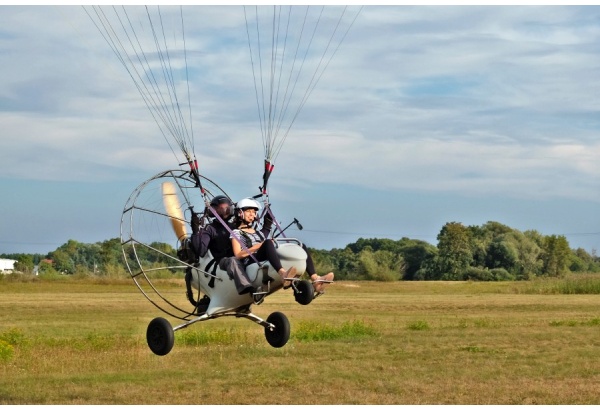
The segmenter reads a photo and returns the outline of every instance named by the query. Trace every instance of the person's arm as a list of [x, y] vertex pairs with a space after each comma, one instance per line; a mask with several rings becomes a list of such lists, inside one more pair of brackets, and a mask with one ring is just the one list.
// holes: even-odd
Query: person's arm
[[270, 213], [266, 211], [264, 218], [263, 217], [263, 222], [261, 230], [260, 230], [264, 237], [267, 239], [271, 231], [273, 223], [273, 220]]
[[[237, 259], [243, 259], [247, 257], [251, 254], [257, 252], [260, 247], [263, 243], [257, 243], [250, 247], [247, 252], [245, 249], [243, 249], [239, 241], [235, 238], [231, 238], [233, 251], [234, 255]], [[239, 239], [242, 240], [244, 239]]]
[[209, 248], [210, 242], [212, 237], [213, 229], [210, 225], [204, 229], [201, 230], [200, 235], [200, 239], [199, 256], [203, 258], [206, 254]]

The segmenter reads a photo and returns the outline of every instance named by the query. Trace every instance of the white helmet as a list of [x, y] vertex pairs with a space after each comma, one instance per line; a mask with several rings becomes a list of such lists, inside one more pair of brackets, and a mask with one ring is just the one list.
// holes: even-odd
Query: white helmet
[[244, 198], [237, 203], [237, 208], [241, 210], [244, 210], [248, 208], [254, 208], [257, 212], [260, 208], [260, 204], [255, 200], [251, 198]]

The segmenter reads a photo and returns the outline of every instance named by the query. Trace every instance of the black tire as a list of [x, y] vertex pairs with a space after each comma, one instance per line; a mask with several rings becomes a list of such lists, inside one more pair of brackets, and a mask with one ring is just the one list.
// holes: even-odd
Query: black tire
[[297, 282], [294, 291], [295, 301], [302, 305], [307, 305], [311, 303], [314, 298], [314, 287], [309, 281], [303, 280]]
[[174, 333], [173, 329], [168, 321], [161, 317], [157, 317], [149, 323], [146, 336], [148, 346], [155, 355], [163, 356], [169, 353], [173, 347], [174, 343]]
[[279, 312], [274, 312], [267, 318], [267, 322], [275, 326], [273, 330], [269, 327], [265, 327], [265, 336], [267, 341], [272, 347], [279, 348], [284, 346], [288, 342], [290, 335], [290, 326], [289, 322], [287, 318], [283, 313]]

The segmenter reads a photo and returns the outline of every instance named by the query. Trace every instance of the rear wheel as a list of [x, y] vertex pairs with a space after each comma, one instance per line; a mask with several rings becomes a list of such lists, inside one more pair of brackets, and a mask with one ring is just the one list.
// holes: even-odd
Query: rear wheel
[[297, 282], [294, 289], [294, 294], [296, 302], [302, 305], [307, 305], [313, 301], [314, 297], [314, 288], [312, 284], [306, 280], [302, 280]]
[[170, 352], [174, 344], [174, 333], [173, 329], [168, 321], [161, 317], [157, 317], [149, 323], [146, 336], [148, 345], [152, 352], [157, 355], [164, 356]]
[[283, 313], [279, 312], [274, 312], [267, 318], [267, 322], [273, 325], [274, 329], [269, 326], [265, 327], [265, 336], [267, 341], [272, 347], [279, 348], [284, 346], [288, 342], [290, 335], [290, 326], [289, 322], [287, 318]]

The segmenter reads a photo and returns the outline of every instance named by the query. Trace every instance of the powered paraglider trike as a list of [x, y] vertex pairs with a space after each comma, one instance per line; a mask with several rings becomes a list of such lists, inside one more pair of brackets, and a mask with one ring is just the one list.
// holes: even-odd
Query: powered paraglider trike
[[[140, 185], [130, 197], [124, 209], [121, 224], [121, 238], [124, 256], [130, 273], [137, 286], [151, 303], [168, 315], [183, 320], [182, 324], [172, 328], [166, 319], [157, 318], [150, 322], [147, 332], [148, 345], [155, 354], [162, 355], [169, 353], [174, 343], [173, 332], [198, 322], [225, 316], [233, 316], [249, 319], [265, 328], [265, 337], [273, 347], [282, 347], [288, 342], [290, 329], [289, 322], [282, 312], [273, 312], [266, 321], [251, 313], [251, 305], [262, 303], [265, 297], [282, 288], [285, 280], [267, 263], [249, 265], [246, 271], [256, 291], [242, 295], [238, 294], [233, 281], [223, 269], [212, 267], [213, 259], [209, 252], [204, 258], [196, 258], [189, 239], [191, 214], [194, 203], [203, 203], [194, 179], [189, 176], [189, 172], [178, 170], [169, 170], [158, 174]], [[274, 239], [277, 252], [285, 268], [295, 267], [302, 272], [306, 269], [306, 254], [298, 240], [289, 238]], [[289, 279], [296, 301], [305, 306], [315, 297], [312, 284], [304, 279]], [[201, 176], [206, 196], [227, 195], [216, 184]], [[185, 278], [186, 295], [179, 291], [180, 287], [155, 279], [173, 277]], [[177, 245], [171, 248], [172, 238], [177, 238]], [[206, 209], [199, 214], [208, 217]]]
[[[121, 244], [127, 268], [136, 285], [147, 299], [165, 314], [184, 322], [174, 327], [164, 318], [154, 318], [147, 327], [147, 343], [156, 355], [167, 355], [174, 345], [174, 332], [197, 322], [228, 316], [248, 319], [264, 327], [266, 340], [273, 347], [284, 347], [290, 336], [290, 323], [282, 312], [273, 312], [265, 320], [252, 313], [251, 308], [278, 290], [290, 287], [298, 304], [307, 305], [323, 292], [322, 285], [317, 293], [312, 283], [299, 277], [285, 279], [267, 262], [250, 263], [245, 269], [255, 291], [239, 295], [230, 274], [219, 267], [210, 252], [204, 256], [197, 255], [189, 234], [195, 229], [202, 229], [215, 219], [227, 225], [209, 205], [212, 198], [221, 194], [231, 199], [219, 185], [200, 174], [195, 152], [191, 112], [187, 43], [183, 7], [116, 7], [84, 6], [84, 10], [131, 78], [177, 160], [180, 168], [161, 172], [139, 185], [127, 200], [121, 219]], [[264, 170], [259, 194], [252, 198], [262, 200], [265, 212], [269, 212], [276, 226], [270, 236], [284, 270], [293, 267], [302, 274], [307, 268], [307, 254], [299, 239], [288, 238], [272, 213], [267, 187], [276, 160], [292, 125], [362, 9], [354, 7], [320, 7], [264, 6], [243, 9], [245, 28], [264, 150]], [[181, 292], [181, 281], [185, 282], [185, 292]], [[191, 226], [196, 217], [200, 226]], [[174, 23], [174, 29], [167, 27], [168, 22]], [[293, 223], [302, 228], [295, 218]], [[180, 149], [175, 151], [172, 142]]]

